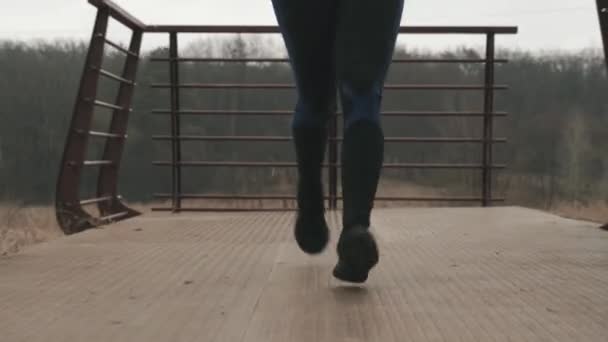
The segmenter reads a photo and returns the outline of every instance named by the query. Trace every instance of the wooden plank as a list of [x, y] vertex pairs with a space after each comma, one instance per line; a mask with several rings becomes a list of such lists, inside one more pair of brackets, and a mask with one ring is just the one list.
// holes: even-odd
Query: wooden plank
[[485, 209], [475, 208], [376, 209], [373, 230], [381, 247], [381, 260], [367, 284], [354, 287], [331, 278], [335, 257], [334, 249], [341, 223], [337, 211], [327, 214], [333, 239], [327, 252], [313, 258], [300, 252], [292, 239], [293, 213], [217, 213], [172, 215], [151, 214], [100, 229], [37, 245], [16, 256], [0, 259], [0, 329], [3, 341], [236, 341], [582, 341], [603, 341], [608, 334], [608, 291], [608, 234], [592, 223], [565, 219], [538, 211], [513, 207]]

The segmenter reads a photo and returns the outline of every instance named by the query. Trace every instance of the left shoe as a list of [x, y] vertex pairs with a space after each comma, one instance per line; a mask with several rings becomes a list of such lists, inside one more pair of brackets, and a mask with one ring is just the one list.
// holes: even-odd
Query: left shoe
[[294, 230], [295, 238], [301, 250], [308, 254], [320, 254], [326, 247], [329, 240], [329, 232], [324, 215], [324, 207], [323, 186], [321, 178], [322, 163], [324, 159], [328, 133], [325, 127], [304, 127], [294, 127], [293, 132], [298, 168], [298, 183], [297, 196], [298, 212]]

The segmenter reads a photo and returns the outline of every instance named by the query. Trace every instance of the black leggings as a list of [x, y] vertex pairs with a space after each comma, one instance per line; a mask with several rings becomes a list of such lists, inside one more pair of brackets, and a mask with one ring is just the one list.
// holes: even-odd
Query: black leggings
[[404, 6], [404, 0], [273, 0], [273, 5], [290, 58], [295, 77], [298, 93], [298, 99], [292, 126], [324, 126], [335, 111], [337, 106], [336, 93], [340, 93], [346, 129], [358, 120], [368, 120], [379, 124], [382, 92], [386, 76], [392, 57]]

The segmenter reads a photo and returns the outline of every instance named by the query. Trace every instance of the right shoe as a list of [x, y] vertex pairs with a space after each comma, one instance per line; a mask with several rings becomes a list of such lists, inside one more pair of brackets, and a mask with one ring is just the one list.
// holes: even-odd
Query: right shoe
[[369, 231], [369, 227], [360, 226], [355, 226], [343, 231], [340, 237], [337, 248], [339, 260], [333, 271], [333, 276], [340, 280], [353, 283], [363, 283], [368, 280], [369, 271], [379, 262], [379, 254], [377, 244], [373, 236]]
[[362, 283], [367, 280], [369, 272], [379, 262], [379, 255], [377, 243], [370, 231], [370, 219], [383, 161], [384, 147], [384, 137], [381, 127], [376, 123], [364, 119], [353, 123], [345, 129], [342, 153], [342, 190], [344, 199], [343, 218], [343, 230], [340, 237], [337, 248], [339, 260], [333, 272], [334, 277], [344, 281], [356, 283]]
[[293, 134], [298, 167], [298, 176], [297, 197], [298, 211], [294, 231], [295, 238], [301, 250], [309, 254], [320, 254], [326, 247], [329, 240], [329, 230], [325, 218], [323, 188], [321, 174], [328, 136], [327, 128], [323, 127], [298, 126], [293, 128]]

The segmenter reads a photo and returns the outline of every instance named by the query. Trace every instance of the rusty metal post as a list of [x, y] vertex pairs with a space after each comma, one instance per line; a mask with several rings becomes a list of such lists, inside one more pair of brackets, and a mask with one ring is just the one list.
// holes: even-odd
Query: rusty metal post
[[483, 134], [483, 152], [482, 163], [483, 167], [482, 182], [482, 204], [485, 208], [492, 205], [492, 186], [493, 180], [492, 176], [493, 164], [493, 122], [494, 100], [494, 72], [495, 66], [494, 62], [495, 54], [495, 33], [487, 33], [486, 50], [485, 74], [484, 105]]
[[608, 68], [608, 0], [597, 0], [597, 7], [600, 24], [600, 28], [602, 36], [605, 56], [607, 66]]
[[56, 214], [59, 225], [66, 234], [73, 234], [95, 226], [94, 219], [84, 211], [80, 203], [80, 183], [89, 136], [81, 133], [90, 131], [94, 109], [94, 101], [96, 97], [105, 44], [104, 39], [106, 35], [110, 10], [106, 7], [101, 7], [98, 11], [92, 36], [80, 84], [79, 91], [72, 117], [65, 148], [63, 154], [56, 190]]
[[329, 209], [333, 210], [337, 209], [338, 205], [338, 115], [333, 114], [329, 126], [328, 142], [329, 148], [329, 165], [328, 169], [329, 177]]
[[[606, 65], [608, 69], [608, 0], [597, 0], [597, 7], [603, 44], [605, 57]], [[600, 228], [608, 231], [608, 224], [605, 224]]]
[[172, 197], [173, 212], [179, 212], [181, 209], [181, 165], [181, 142], [179, 138], [181, 134], [180, 115], [180, 99], [179, 76], [179, 69], [178, 36], [177, 32], [170, 32], [170, 69], [171, 97], [171, 124], [172, 146], [172, 160], [173, 164], [172, 175], [172, 189], [173, 199]]
[[114, 109], [109, 132], [119, 138], [107, 138], [102, 160], [111, 160], [113, 165], [102, 166], [98, 180], [98, 187], [97, 194], [99, 198], [108, 197], [113, 198], [109, 201], [103, 201], [98, 203], [98, 207], [101, 215], [106, 216], [128, 212], [128, 216], [122, 217], [124, 219], [136, 216], [141, 214], [127, 207], [120, 201], [118, 191], [118, 181], [120, 162], [123, 154], [127, 131], [129, 117], [133, 96], [143, 32], [139, 30], [133, 32], [127, 56], [117, 97], [115, 103], [123, 109]]

